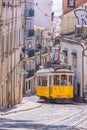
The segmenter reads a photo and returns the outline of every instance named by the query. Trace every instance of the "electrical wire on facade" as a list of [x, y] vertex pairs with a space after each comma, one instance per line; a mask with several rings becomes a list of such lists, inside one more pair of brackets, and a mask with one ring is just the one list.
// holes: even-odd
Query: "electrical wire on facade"
[[[49, 16], [46, 12], [45, 14], [41, 8], [40, 8], [38, 3], [35, 4], [37, 8], [42, 14], [51, 25], [50, 21], [51, 22], [51, 15]], [[50, 17], [50, 20], [49, 19]]]
[[[51, 4], [41, 4], [30, 2], [26, 2], [29, 3], [31, 3], [35, 5], [40, 11], [47, 20], [49, 22], [51, 21], [46, 17], [50, 17], [50, 18], [52, 17], [47, 15], [49, 14], [43, 12], [42, 10], [39, 6], [39, 5], [44, 6], [46, 6], [47, 5], [47, 6]], [[5, 3], [4, 1], [4, 6], [2, 3], [1, 5], [5, 7], [6, 6], [6, 7], [10, 7], [12, 8], [15, 7], [14, 8], [21, 5], [16, 5], [12, 6], [14, 5], [8, 4], [5, 5]], [[19, 2], [22, 3], [26, 3], [25, 1], [23, 2]]]

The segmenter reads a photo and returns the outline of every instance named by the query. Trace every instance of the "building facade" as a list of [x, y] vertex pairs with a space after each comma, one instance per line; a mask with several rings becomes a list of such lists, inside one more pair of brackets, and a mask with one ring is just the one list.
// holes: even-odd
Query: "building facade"
[[[87, 14], [86, 10], [87, 2], [85, 1], [79, 1], [77, 0], [75, 4], [79, 6], [74, 6], [72, 9], [68, 7], [66, 8], [63, 5], [64, 10], [67, 9], [68, 10], [64, 13], [63, 14], [61, 21], [61, 40], [60, 44], [61, 52], [61, 62], [62, 62], [68, 65], [71, 65], [75, 75], [75, 80], [74, 84], [75, 88], [75, 95], [76, 97], [80, 97], [80, 99], [86, 99], [87, 101], [87, 81], [85, 77], [87, 76], [87, 70], [86, 68], [87, 64], [86, 60], [87, 62], [87, 16], [86, 18]], [[67, 1], [69, 5], [69, 0], [68, 1]]]
[[63, 6], [62, 4], [63, 9], [62, 7], [63, 12], [63, 16], [64, 15], [69, 12], [76, 8], [77, 8], [81, 5], [82, 7], [82, 3], [83, 5], [86, 1], [87, 2], [86, 0], [63, 0]]
[[53, 34], [54, 30], [53, 24], [54, 18], [54, 14], [52, 10], [52, 0], [46, 0], [42, 1], [38, 0], [35, 0], [35, 6], [34, 4], [35, 12], [35, 25], [38, 27], [44, 28], [44, 30], [42, 34], [42, 40], [41, 42], [42, 46], [41, 57], [42, 61], [40, 62], [44, 65], [49, 59], [50, 61], [50, 55], [49, 51], [50, 53], [50, 48], [53, 46], [52, 41]]
[[38, 25], [44, 27], [49, 30], [51, 30], [52, 26], [51, 16], [52, 12], [52, 0], [43, 0], [45, 1], [38, 0], [34, 0], [35, 5], [34, 3], [35, 15], [35, 25]]
[[22, 4], [24, 4], [24, 2], [17, 1], [13, 0], [12, 0], [8, 2], [4, 1], [0, 1], [0, 109], [3, 109], [7, 107], [13, 106], [13, 105], [21, 102], [22, 98], [22, 64], [20, 60], [21, 47], [23, 44], [23, 31], [21, 22], [22, 18]]
[[[87, 20], [86, 15], [87, 17], [87, 10], [86, 12], [87, 8], [86, 10], [87, 6], [87, 2], [84, 1], [81, 3], [80, 1], [80, 6], [76, 7], [75, 6], [72, 10], [68, 10], [69, 8], [66, 9], [69, 11], [65, 13], [61, 16], [61, 32], [62, 34], [69, 33], [73, 33], [75, 30], [76, 25], [82, 25], [80, 26], [84, 25], [87, 25]], [[84, 4], [82, 3], [84, 2]], [[79, 3], [78, 4], [79, 6]]]
[[25, 35], [24, 42], [24, 46], [22, 50], [23, 53], [25, 58], [24, 59], [23, 63], [24, 63], [23, 69], [24, 67], [23, 80], [23, 84], [24, 82], [23, 87], [23, 94], [29, 95], [30, 93], [34, 93], [35, 89], [34, 88], [34, 80], [35, 64], [35, 49], [34, 34], [35, 34], [34, 29], [34, 13], [35, 15], [34, 6], [34, 0], [25, 0], [25, 15], [24, 13], [25, 17], [25, 21], [24, 19], [25, 23], [25, 31], [24, 29]]
[[[50, 45], [52, 41], [51, 40], [51, 36], [49, 32], [51, 31], [51, 13], [52, 5], [51, 0], [50, 1], [48, 0], [46, 1], [26, 0], [25, 9], [25, 24], [26, 22], [25, 29], [25, 45], [23, 50], [24, 52], [25, 57], [24, 62], [24, 94], [28, 95], [36, 93], [35, 92], [35, 73], [39, 68], [40, 65], [42, 64], [42, 65], [46, 64], [47, 61], [49, 61], [50, 57], [49, 51]], [[45, 7], [47, 8], [44, 8]], [[41, 11], [42, 10], [44, 11]]]

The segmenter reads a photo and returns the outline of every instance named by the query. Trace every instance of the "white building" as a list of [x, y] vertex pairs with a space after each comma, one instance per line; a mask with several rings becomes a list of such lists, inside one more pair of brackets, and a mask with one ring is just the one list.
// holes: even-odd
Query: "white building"
[[61, 61], [59, 62], [64, 63], [71, 66], [73, 70], [75, 75], [75, 79], [74, 83], [75, 89], [74, 88], [75, 92], [75, 96], [77, 97], [81, 97], [81, 100], [84, 96], [84, 92], [85, 94], [87, 90], [87, 77], [86, 79], [87, 73], [87, 67], [86, 69], [87, 63], [87, 56], [85, 56], [86, 52], [85, 54], [86, 49], [85, 51], [86, 45], [81, 41], [82, 42], [74, 40], [73, 40], [69, 38], [65, 37], [67, 38], [63, 38], [60, 43], [61, 50], [60, 53], [60, 57]]
[[87, 4], [86, 0], [80, 1], [82, 0], [75, 1], [77, 2], [73, 3], [77, 5], [73, 6], [75, 5], [71, 5], [75, 8], [70, 8], [68, 0], [64, 0], [63, 3], [63, 12], [64, 12], [61, 18], [61, 35], [60, 39], [61, 39], [60, 45], [61, 51], [61, 62], [63, 62], [69, 65], [71, 65], [74, 71], [75, 75], [75, 83], [74, 81], [75, 89], [75, 93], [76, 97], [80, 97], [81, 99], [85, 99], [87, 100], [87, 68], [86, 70], [87, 62], [87, 29]]

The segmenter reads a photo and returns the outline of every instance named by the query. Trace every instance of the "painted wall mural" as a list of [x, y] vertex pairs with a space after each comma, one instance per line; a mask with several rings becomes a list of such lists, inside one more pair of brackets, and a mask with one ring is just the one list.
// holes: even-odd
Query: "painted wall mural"
[[85, 9], [79, 9], [74, 11], [74, 13], [78, 21], [78, 24], [81, 25], [87, 25], [87, 6], [85, 6]]

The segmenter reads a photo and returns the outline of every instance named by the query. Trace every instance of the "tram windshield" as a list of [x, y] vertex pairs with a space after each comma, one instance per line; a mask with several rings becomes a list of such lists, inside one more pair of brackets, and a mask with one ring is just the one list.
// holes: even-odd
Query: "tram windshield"
[[53, 82], [54, 80], [54, 85], [68, 86], [74, 85], [73, 84], [73, 76], [71, 75], [54, 75], [53, 78], [54, 76]]
[[69, 80], [68, 85], [73, 85], [73, 78], [70, 74], [69, 76]]
[[73, 76], [71, 75], [61, 75], [61, 85], [65, 86], [68, 85], [68, 86], [73, 85]]
[[61, 75], [61, 85], [66, 86], [67, 84], [67, 75]]
[[54, 78], [54, 85], [59, 85], [59, 75], [55, 75]]

